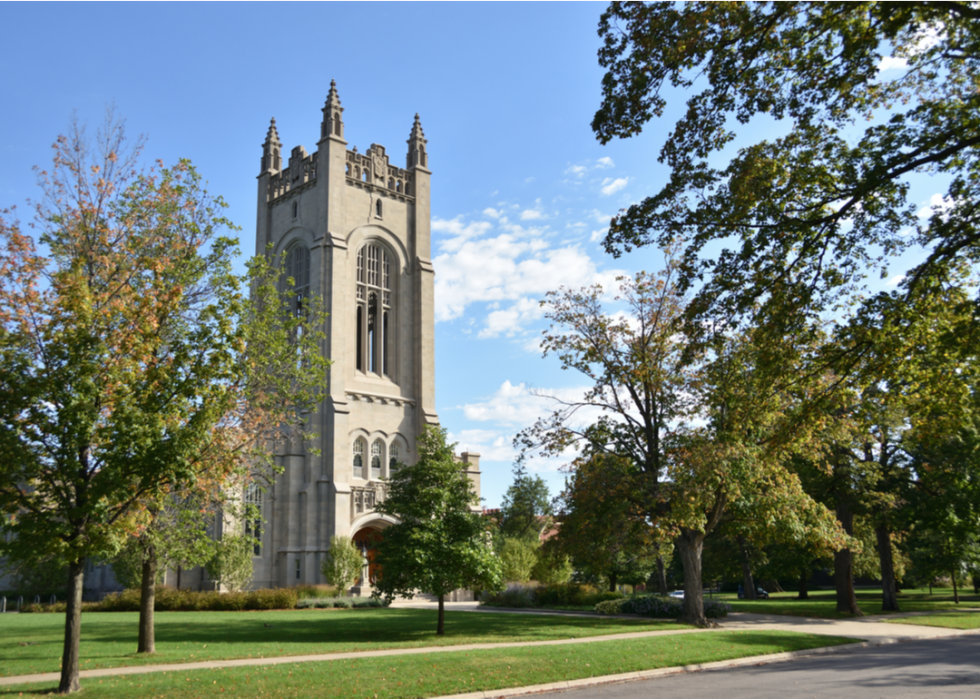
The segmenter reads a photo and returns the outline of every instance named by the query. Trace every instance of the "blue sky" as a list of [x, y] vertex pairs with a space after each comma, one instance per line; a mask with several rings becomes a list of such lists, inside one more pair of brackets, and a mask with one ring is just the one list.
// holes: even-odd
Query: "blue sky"
[[[436, 283], [437, 409], [459, 448], [482, 453], [484, 504], [495, 508], [511, 480], [513, 434], [547, 410], [547, 403], [527, 390], [573, 391], [584, 383], [541, 356], [535, 343], [545, 326], [537, 300], [560, 285], [609, 284], [618, 274], [657, 269], [661, 256], [652, 248], [615, 260], [603, 253], [598, 242], [612, 214], [661, 186], [667, 175], [655, 160], [662, 141], [684, 106], [680, 95], [664, 118], [635, 139], [599, 146], [589, 126], [600, 100], [597, 25], [604, 3], [110, 4], [0, 4], [5, 37], [0, 52], [5, 97], [0, 116], [0, 208], [38, 196], [31, 167], [49, 163], [51, 142], [65, 130], [73, 109], [94, 131], [111, 102], [126, 119], [129, 134], [148, 136], [146, 156], [169, 163], [189, 157], [215, 192], [229, 201], [228, 217], [241, 227], [242, 250], [254, 252], [256, 184], [262, 140], [273, 115], [286, 151], [299, 144], [314, 151], [325, 97], [334, 78], [345, 110], [345, 137], [362, 152], [377, 142], [399, 159], [417, 111], [429, 142]], [[556, 495], [563, 483], [558, 462], [531, 461]], [[942, 187], [926, 180], [916, 183], [914, 194], [924, 207]], [[753, 125], [744, 135], [754, 140], [768, 125]]]

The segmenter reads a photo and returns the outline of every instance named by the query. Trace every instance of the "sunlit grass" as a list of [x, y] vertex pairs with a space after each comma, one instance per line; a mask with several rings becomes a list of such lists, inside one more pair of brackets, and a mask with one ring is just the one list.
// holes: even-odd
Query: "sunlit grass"
[[[500, 649], [334, 661], [160, 673], [82, 680], [83, 691], [99, 697], [134, 697], [143, 696], [196, 697], [218, 695], [260, 697], [377, 697], [381, 699], [435, 696], [539, 684], [849, 643], [854, 640], [789, 632], [717, 631], [640, 639], [554, 646]], [[53, 683], [0, 687], [0, 695], [38, 696], [52, 690]]]
[[[735, 593], [714, 594], [714, 598], [730, 603], [733, 611], [824, 618], [852, 618], [851, 614], [836, 611], [836, 599], [834, 591], [822, 591], [810, 592], [808, 600], [798, 600], [796, 592], [773, 593], [768, 600], [747, 601], [738, 599]], [[936, 588], [931, 595], [927, 589], [908, 589], [901, 592], [898, 597], [900, 612], [923, 611], [937, 611], [957, 608], [951, 589]], [[872, 590], [857, 590], [856, 595], [859, 608], [866, 615], [891, 614], [881, 610], [881, 592]], [[980, 596], [960, 592], [960, 606], [980, 606]]]
[[955, 629], [980, 629], [980, 610], [959, 612], [953, 611], [930, 615], [889, 619], [884, 620], [893, 623], [897, 623], [939, 627]]
[[[136, 656], [138, 614], [126, 612], [82, 614], [81, 669], [237, 658], [266, 657], [410, 647], [564, 639], [623, 632], [687, 628], [672, 621], [458, 612], [446, 612], [446, 636], [436, 637], [436, 611], [416, 609], [371, 609], [363, 610], [304, 610], [253, 612], [156, 612], [156, 653], [149, 657]], [[0, 614], [0, 676], [59, 671], [63, 647], [64, 614]]]

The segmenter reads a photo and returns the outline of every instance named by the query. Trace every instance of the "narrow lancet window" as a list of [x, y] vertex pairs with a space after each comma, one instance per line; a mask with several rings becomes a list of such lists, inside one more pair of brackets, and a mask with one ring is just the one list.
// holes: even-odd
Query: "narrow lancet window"
[[356, 349], [357, 355], [355, 363], [358, 370], [390, 377], [392, 373], [391, 352], [395, 341], [387, 336], [393, 331], [394, 323], [391, 317], [392, 309], [392, 272], [390, 255], [383, 246], [369, 243], [357, 252], [356, 288]]

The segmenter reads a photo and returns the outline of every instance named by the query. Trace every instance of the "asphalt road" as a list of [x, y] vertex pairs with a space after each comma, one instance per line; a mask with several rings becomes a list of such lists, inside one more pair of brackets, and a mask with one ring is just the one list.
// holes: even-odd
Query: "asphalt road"
[[902, 643], [854, 650], [849, 652], [761, 665], [683, 674], [618, 684], [603, 685], [542, 695], [573, 699], [600, 697], [604, 699], [648, 699], [655, 696], [676, 699], [713, 697], [724, 699], [740, 697], [778, 698], [793, 697], [857, 697], [864, 699], [887, 697], [915, 697], [919, 699], [934, 697], [980, 697], [980, 634]]

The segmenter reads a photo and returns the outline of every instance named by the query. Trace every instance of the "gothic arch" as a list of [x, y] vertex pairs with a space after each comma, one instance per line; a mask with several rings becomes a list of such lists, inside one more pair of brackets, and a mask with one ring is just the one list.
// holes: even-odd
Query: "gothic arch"
[[364, 245], [377, 240], [382, 243], [394, 253], [397, 260], [397, 267], [400, 273], [411, 274], [411, 268], [409, 261], [409, 254], [402, 240], [387, 228], [376, 223], [359, 226], [352, 230], [346, 238], [348, 252], [352, 262], [356, 263], [356, 252]]

